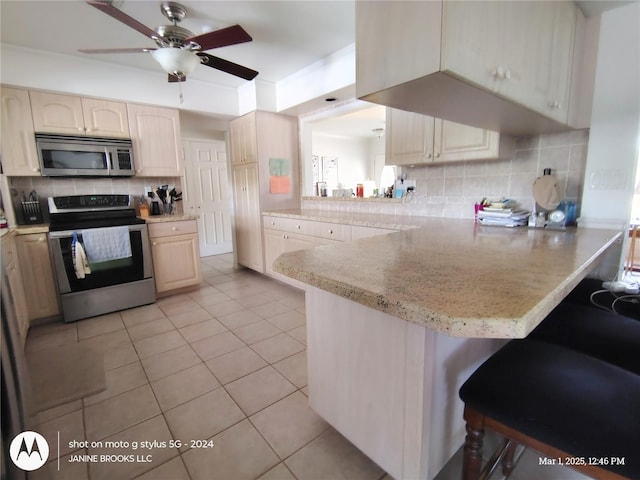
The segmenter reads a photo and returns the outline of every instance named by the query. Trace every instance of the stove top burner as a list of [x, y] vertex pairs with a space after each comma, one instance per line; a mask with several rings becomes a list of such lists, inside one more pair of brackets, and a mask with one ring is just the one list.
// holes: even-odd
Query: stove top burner
[[81, 195], [54, 197], [49, 197], [48, 201], [50, 213], [50, 231], [79, 230], [83, 229], [140, 224], [146, 223], [143, 219], [137, 217], [130, 195], [119, 195], [109, 194], [107, 195]]

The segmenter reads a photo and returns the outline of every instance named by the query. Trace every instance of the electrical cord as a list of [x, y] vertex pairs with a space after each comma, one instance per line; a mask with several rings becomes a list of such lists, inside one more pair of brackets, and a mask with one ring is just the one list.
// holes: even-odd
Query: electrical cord
[[[635, 303], [637, 304], [640, 298], [640, 295], [636, 294], [632, 294], [634, 295], [625, 295], [617, 297], [612, 303], [611, 308], [612, 311], [617, 314], [621, 314], [616, 310], [615, 306], [618, 301], [622, 301], [628, 303]], [[628, 298], [632, 298], [632, 300], [625, 300]]]
[[[611, 290], [607, 289], [602, 289], [594, 292], [590, 295], [590, 300], [591, 304], [601, 309], [617, 314], [621, 314], [616, 308], [616, 303], [620, 302], [631, 303], [637, 304], [640, 303], [640, 294], [631, 294], [619, 295]], [[595, 296], [604, 293], [608, 293], [612, 294], [615, 298], [610, 306], [606, 306], [599, 303], [595, 300]]]

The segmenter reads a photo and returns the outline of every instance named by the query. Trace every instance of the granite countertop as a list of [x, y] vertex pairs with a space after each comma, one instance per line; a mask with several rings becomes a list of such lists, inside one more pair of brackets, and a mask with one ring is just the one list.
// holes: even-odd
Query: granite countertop
[[145, 217], [139, 217], [144, 219], [147, 224], [152, 223], [156, 223], [171, 222], [187, 220], [195, 220], [199, 217], [195, 215], [183, 214], [176, 215], [161, 215]]
[[298, 209], [292, 209], [288, 210], [266, 211], [262, 214], [278, 217], [302, 219], [315, 221], [362, 226], [400, 230], [416, 228], [425, 223], [426, 217], [422, 217], [401, 215], [367, 214], [352, 212], [326, 211], [320, 210]]
[[28, 234], [49, 233], [49, 223], [44, 224], [23, 225], [19, 225], [11, 228], [15, 232], [20, 235]]
[[[586, 275], [593, 268], [609, 246], [622, 234], [618, 231], [580, 228], [573, 228], [562, 231], [545, 229], [507, 228], [477, 225], [473, 220], [390, 216], [394, 218], [376, 220], [378, 225], [390, 227], [393, 223], [418, 226], [412, 229], [345, 243], [286, 253], [275, 260], [274, 269], [279, 273], [361, 304], [448, 335], [461, 337], [524, 338]], [[332, 221], [340, 220], [340, 215], [335, 212], [321, 212]], [[317, 220], [315, 211], [300, 215]], [[285, 211], [281, 215], [293, 215], [293, 211]], [[368, 226], [369, 218], [361, 218]]]

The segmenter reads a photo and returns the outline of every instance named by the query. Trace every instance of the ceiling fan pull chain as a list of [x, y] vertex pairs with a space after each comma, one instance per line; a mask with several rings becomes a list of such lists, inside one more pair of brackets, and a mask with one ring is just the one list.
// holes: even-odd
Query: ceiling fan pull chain
[[182, 86], [182, 82], [179, 81], [178, 84], [179, 90], [179, 94], [180, 104], [183, 104], [184, 100], [183, 97]]

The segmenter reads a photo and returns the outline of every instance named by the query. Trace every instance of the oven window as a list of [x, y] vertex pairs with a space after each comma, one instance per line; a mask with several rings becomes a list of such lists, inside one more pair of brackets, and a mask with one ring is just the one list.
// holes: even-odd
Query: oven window
[[107, 170], [105, 152], [72, 151], [49, 149], [42, 149], [42, 154], [43, 164], [45, 168], [63, 169], [84, 169]]
[[[90, 264], [91, 273], [86, 275], [84, 279], [78, 279], [75, 273], [72, 256], [72, 237], [67, 237], [58, 239], [67, 278], [72, 292], [88, 290], [142, 280], [144, 276], [144, 269], [142, 239], [142, 233], [138, 231], [129, 231], [130, 236], [132, 256], [128, 258]], [[82, 242], [82, 235], [78, 233], [78, 239]]]

